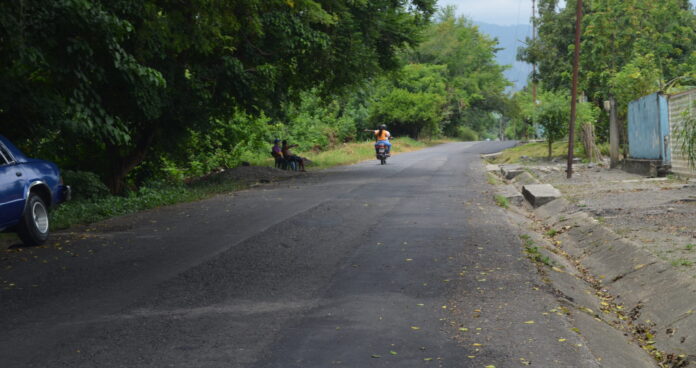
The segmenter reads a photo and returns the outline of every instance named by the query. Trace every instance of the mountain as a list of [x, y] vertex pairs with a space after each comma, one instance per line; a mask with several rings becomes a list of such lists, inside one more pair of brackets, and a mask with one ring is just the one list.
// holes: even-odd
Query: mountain
[[514, 25], [506, 26], [484, 23], [475, 21], [474, 23], [479, 29], [483, 33], [499, 40], [499, 46], [502, 50], [497, 53], [497, 62], [502, 65], [509, 65], [512, 67], [505, 72], [505, 76], [514, 84], [513, 91], [521, 90], [527, 83], [528, 78], [532, 70], [532, 65], [522, 62], [517, 62], [516, 57], [518, 47], [525, 45], [522, 43], [527, 37], [531, 37], [532, 29], [531, 25]]

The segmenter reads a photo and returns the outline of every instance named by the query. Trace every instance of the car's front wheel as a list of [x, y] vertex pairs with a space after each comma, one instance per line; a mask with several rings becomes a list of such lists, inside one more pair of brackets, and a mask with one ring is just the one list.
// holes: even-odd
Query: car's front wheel
[[31, 192], [26, 202], [25, 209], [17, 229], [17, 233], [24, 244], [30, 246], [41, 245], [47, 240], [49, 233], [49, 226], [48, 209], [41, 197]]

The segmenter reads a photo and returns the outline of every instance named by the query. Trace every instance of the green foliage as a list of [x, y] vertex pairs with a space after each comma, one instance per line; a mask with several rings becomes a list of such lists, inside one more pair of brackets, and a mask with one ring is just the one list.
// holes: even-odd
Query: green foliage
[[386, 123], [393, 135], [406, 134], [413, 138], [418, 138], [422, 132], [431, 137], [439, 135], [445, 105], [446, 73], [447, 68], [441, 65], [409, 64], [398, 74], [394, 77], [385, 79], [378, 85], [375, 100], [370, 107], [370, 121], [374, 127]]
[[457, 138], [464, 141], [478, 141], [479, 137], [478, 133], [471, 128], [467, 126], [458, 126], [457, 129], [456, 138]]
[[509, 208], [510, 204], [508, 199], [505, 197], [501, 195], [496, 195], [495, 194], [494, 199], [497, 205], [503, 208]]
[[[583, 23], [580, 88], [597, 108], [601, 108], [604, 101], [614, 97], [618, 101], [619, 119], [626, 120], [628, 102], [654, 92], [678, 89], [680, 83], [693, 82], [696, 71], [696, 16], [690, 3], [683, 0], [654, 1], [650, 0], [595, 0], [590, 2], [585, 2]], [[539, 16], [535, 21], [538, 26], [539, 36], [536, 40], [527, 39], [527, 46], [519, 51], [519, 59], [538, 64], [539, 73], [531, 78], [542, 81], [545, 88], [557, 91], [570, 91], [571, 66], [574, 38], [575, 1], [567, 1], [562, 7], [559, 0], [539, 0]], [[599, 124], [603, 131], [597, 131], [598, 136], [607, 138], [607, 124]], [[606, 116], [601, 119], [606, 123]]]
[[200, 184], [187, 186], [183, 185], [169, 185], [155, 184], [141, 187], [138, 191], [130, 192], [125, 196], [114, 196], [110, 195], [90, 200], [78, 199], [65, 203], [52, 212], [51, 229], [64, 229], [76, 224], [88, 224], [112, 217], [124, 215], [152, 208], [206, 198], [214, 194], [220, 193], [243, 188], [241, 184], [230, 182], [212, 183], [204, 182]]
[[71, 185], [73, 197], [76, 200], [91, 200], [106, 197], [110, 192], [99, 177], [99, 176], [91, 172], [66, 170], [62, 170], [62, 176], [66, 185]]
[[498, 50], [498, 42], [479, 31], [469, 19], [455, 16], [455, 8], [450, 6], [441, 10], [435, 23], [427, 29], [423, 43], [408, 55], [409, 62], [442, 65], [446, 66], [446, 78], [445, 109], [441, 128], [447, 135], [456, 136], [458, 127], [465, 125], [480, 133], [487, 133], [497, 128], [498, 120], [491, 116], [492, 112], [505, 113], [508, 106], [508, 99], [504, 92], [511, 83], [504, 78], [503, 72], [507, 67], [498, 65], [495, 61], [495, 55]]
[[[0, 121], [3, 133], [32, 147], [46, 140], [57, 146], [78, 148], [64, 158], [70, 167], [93, 170], [106, 178], [112, 191], [124, 192], [125, 177], [145, 161], [182, 153], [176, 151], [185, 142], [202, 139], [204, 144], [218, 145], [194, 133], [205, 134], [240, 110], [258, 116], [283, 116], [281, 109], [287, 101], [297, 101], [300, 92], [318, 88], [324, 97], [399, 67], [398, 53], [403, 47], [415, 44], [422, 29], [434, 11], [435, 0], [422, 0], [411, 2], [385, 0], [365, 1], [342, 0], [327, 2], [308, 0], [235, 0], [221, 1], [195, 0], [179, 2], [116, 0], [37, 0], [0, 3], [0, 109]], [[199, 162], [201, 171], [229, 158], [217, 157], [211, 162]]]
[[691, 167], [696, 169], [696, 114], [692, 111], [696, 111], [696, 102], [692, 108], [684, 111], [681, 117], [681, 128], [675, 132], [676, 134], [677, 141], [681, 150], [686, 156]]

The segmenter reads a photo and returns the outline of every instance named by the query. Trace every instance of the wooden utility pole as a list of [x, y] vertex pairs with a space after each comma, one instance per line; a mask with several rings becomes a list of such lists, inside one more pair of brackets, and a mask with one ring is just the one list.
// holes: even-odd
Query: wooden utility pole
[[573, 67], [573, 73], [571, 97], [571, 113], [569, 131], [569, 144], [568, 153], [567, 174], [567, 178], [571, 179], [573, 174], [574, 144], [575, 128], [577, 108], [577, 94], [579, 73], [580, 42], [582, 30], [582, 20], [583, 14], [582, 10], [583, 2], [582, 0], [577, 0], [575, 45]]

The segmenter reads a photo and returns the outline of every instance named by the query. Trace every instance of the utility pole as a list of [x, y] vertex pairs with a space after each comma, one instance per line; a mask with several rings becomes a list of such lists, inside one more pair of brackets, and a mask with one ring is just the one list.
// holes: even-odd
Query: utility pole
[[[531, 66], [533, 66], [532, 81], [532, 88], [533, 104], [536, 105], [537, 103], [537, 83], [536, 79], [537, 69], [536, 61]], [[536, 44], [535, 43], [536, 37], [536, 0], [532, 0], [532, 40], [532, 45]]]
[[583, 14], [582, 10], [583, 2], [582, 0], [577, 0], [575, 45], [573, 67], [573, 73], [571, 97], [571, 113], [569, 131], [569, 145], [567, 169], [567, 178], [571, 180], [573, 173], [573, 164], [575, 127], [577, 111], [577, 94], [579, 73], [580, 42], [582, 30], [582, 18]]

